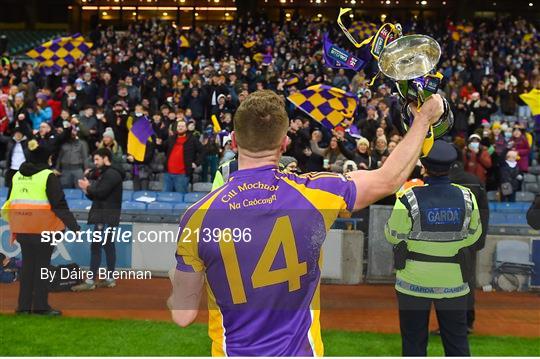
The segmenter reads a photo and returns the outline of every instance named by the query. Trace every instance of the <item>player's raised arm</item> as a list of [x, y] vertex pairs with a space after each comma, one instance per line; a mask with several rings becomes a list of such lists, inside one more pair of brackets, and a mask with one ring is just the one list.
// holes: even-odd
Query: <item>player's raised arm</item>
[[396, 192], [407, 179], [414, 167], [418, 159], [422, 146], [423, 142], [431, 124], [437, 121], [443, 113], [443, 103], [441, 95], [432, 95], [423, 105], [420, 111], [413, 109], [414, 119], [413, 124], [403, 140], [397, 146], [380, 169], [372, 171], [355, 171], [348, 174], [354, 182], [356, 186], [357, 192], [355, 203], [355, 209], [362, 209], [391, 194]]

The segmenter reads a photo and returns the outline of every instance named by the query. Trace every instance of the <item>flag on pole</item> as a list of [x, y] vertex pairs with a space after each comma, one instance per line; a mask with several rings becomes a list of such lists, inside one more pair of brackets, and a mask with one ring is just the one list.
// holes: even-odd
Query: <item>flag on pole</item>
[[317, 84], [290, 95], [287, 99], [299, 109], [324, 126], [331, 129], [340, 124], [344, 119], [353, 117], [358, 104], [358, 98], [353, 94], [338, 88], [320, 84]]
[[62, 37], [48, 41], [26, 53], [30, 57], [38, 61], [41, 68], [46, 74], [58, 73], [66, 65], [74, 62], [84, 56], [93, 45], [91, 42], [86, 42], [81, 34], [76, 34], [71, 36]]

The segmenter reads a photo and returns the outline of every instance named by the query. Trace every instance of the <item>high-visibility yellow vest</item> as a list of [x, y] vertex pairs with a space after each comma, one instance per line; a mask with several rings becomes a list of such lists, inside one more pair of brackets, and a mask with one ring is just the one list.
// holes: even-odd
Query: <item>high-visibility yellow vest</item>
[[9, 197], [2, 207], [2, 216], [9, 224], [11, 233], [40, 233], [44, 231], [56, 231], [63, 230], [65, 227], [63, 223], [55, 214], [52, 210], [46, 192], [46, 188], [47, 180], [52, 171], [48, 169], [45, 169], [31, 176], [24, 176], [18, 171], [13, 178], [11, 192]]

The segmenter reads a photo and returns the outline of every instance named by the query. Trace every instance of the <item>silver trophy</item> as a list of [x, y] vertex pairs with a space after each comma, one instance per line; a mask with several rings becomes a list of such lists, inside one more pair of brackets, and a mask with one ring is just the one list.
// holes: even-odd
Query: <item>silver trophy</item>
[[[443, 76], [439, 73], [434, 73], [434, 69], [440, 59], [441, 49], [437, 41], [427, 35], [409, 35], [397, 38], [384, 47], [378, 59], [378, 65], [381, 73], [395, 81], [398, 92], [403, 100], [402, 123], [403, 130], [407, 131], [411, 124], [413, 117], [409, 104], [416, 101], [418, 108], [432, 95], [437, 93]], [[454, 121], [453, 116], [446, 99], [444, 99], [444, 112], [440, 119], [433, 126], [430, 135], [436, 139], [442, 137], [452, 128]]]

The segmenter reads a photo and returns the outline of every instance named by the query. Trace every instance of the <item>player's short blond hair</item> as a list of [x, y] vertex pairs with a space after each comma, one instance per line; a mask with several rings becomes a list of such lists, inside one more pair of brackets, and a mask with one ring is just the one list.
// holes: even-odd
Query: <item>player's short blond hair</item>
[[252, 152], [258, 152], [277, 149], [287, 132], [289, 121], [284, 102], [277, 94], [269, 90], [261, 90], [248, 95], [238, 108], [234, 117], [234, 127], [237, 143], [240, 148]]

